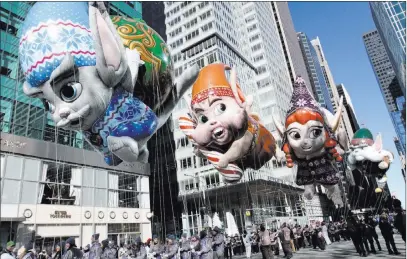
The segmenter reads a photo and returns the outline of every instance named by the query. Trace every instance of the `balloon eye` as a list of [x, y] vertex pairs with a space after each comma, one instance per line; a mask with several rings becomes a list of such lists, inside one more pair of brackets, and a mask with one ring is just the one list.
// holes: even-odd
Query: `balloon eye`
[[311, 138], [315, 138], [319, 137], [322, 133], [322, 130], [320, 129], [315, 129], [311, 131]]
[[292, 131], [294, 132], [290, 132], [289, 134], [291, 137], [292, 138], [296, 140], [300, 139], [301, 137], [300, 133], [298, 132]]
[[51, 103], [46, 100], [43, 100], [43, 103], [45, 110], [51, 112], [49, 113], [54, 113], [55, 109], [55, 108]]
[[219, 115], [223, 113], [226, 109], [226, 105], [222, 103], [221, 103], [217, 105], [215, 109], [215, 115]]
[[79, 97], [82, 87], [80, 83], [76, 82], [72, 82], [65, 84], [60, 91], [61, 99], [66, 102], [71, 102], [78, 98]]
[[205, 124], [208, 120], [208, 118], [204, 115], [200, 115], [199, 118], [199, 122]]

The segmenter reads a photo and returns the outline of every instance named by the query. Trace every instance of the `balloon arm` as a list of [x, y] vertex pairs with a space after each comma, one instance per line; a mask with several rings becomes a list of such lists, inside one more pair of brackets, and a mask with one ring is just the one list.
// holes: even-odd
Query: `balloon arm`
[[246, 131], [245, 135], [241, 138], [239, 139], [234, 141], [228, 150], [219, 160], [219, 166], [221, 167], [225, 167], [231, 162], [235, 161], [239, 159], [249, 152], [249, 151], [253, 137], [252, 133], [248, 131]]

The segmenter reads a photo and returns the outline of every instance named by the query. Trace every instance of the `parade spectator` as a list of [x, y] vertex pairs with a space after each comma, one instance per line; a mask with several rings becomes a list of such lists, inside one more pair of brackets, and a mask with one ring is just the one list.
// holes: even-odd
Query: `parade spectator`
[[325, 240], [326, 244], [329, 245], [331, 244], [331, 241], [328, 235], [328, 229], [326, 225], [325, 221], [322, 221], [321, 225], [322, 235]]
[[386, 214], [382, 214], [380, 218], [379, 228], [380, 228], [382, 235], [385, 240], [386, 246], [388, 250], [389, 254], [394, 254], [398, 255], [400, 254], [397, 249], [394, 240], [392, 227], [388, 220], [388, 218]]
[[[198, 236], [195, 235], [191, 237], [190, 245], [191, 249], [191, 259], [199, 259], [200, 257], [199, 253], [200, 249], [200, 241]], [[231, 254], [230, 257], [231, 259]]]
[[85, 246], [83, 250], [83, 259], [89, 259], [90, 246], [89, 244]]
[[274, 253], [274, 255], [279, 255], [279, 250], [278, 237], [278, 233], [276, 229], [273, 229], [270, 234], [270, 237], [272, 250]]
[[15, 247], [15, 243], [13, 241], [9, 241], [6, 245], [6, 248], [2, 250], [1, 255], [1, 259], [16, 259], [16, 255], [13, 252], [13, 251]]
[[225, 235], [225, 250], [224, 254], [226, 258], [226, 259], [230, 258], [231, 259], [232, 257], [232, 241], [230, 236], [226, 234]]
[[[168, 235], [167, 238], [163, 257], [167, 259], [176, 259], [179, 247], [177, 242], [175, 236], [171, 234], [172, 235]], [[137, 259], [139, 259], [138, 256]]]
[[212, 238], [212, 246], [214, 253], [213, 252], [213, 257], [216, 259], [224, 259], [224, 236], [221, 232], [219, 228], [216, 225], [212, 231], [211, 230]]
[[266, 230], [264, 225], [261, 225], [260, 228], [260, 234], [259, 232], [260, 238], [260, 248], [262, 255], [263, 259], [269, 259], [274, 258], [274, 257], [271, 246], [271, 241], [270, 234], [268, 230]]
[[31, 242], [29, 242], [25, 244], [18, 250], [17, 257], [19, 259], [37, 259], [34, 248], [33, 247], [33, 243]]
[[197, 253], [200, 257], [200, 259], [213, 259], [212, 244], [211, 238], [207, 236], [207, 235], [206, 231], [201, 231], [200, 234], [200, 249]]
[[75, 243], [75, 240], [72, 236], [65, 241], [65, 252], [63, 255], [63, 259], [67, 259], [82, 258], [83, 256], [83, 255], [82, 251], [78, 249]]
[[99, 235], [100, 234], [96, 233], [92, 235], [91, 240], [91, 245], [89, 255], [89, 259], [101, 259], [102, 254], [102, 250], [101, 245], [99, 242]]
[[153, 238], [152, 244], [150, 246], [150, 253], [155, 257], [158, 259], [160, 259], [165, 249], [164, 245], [162, 244], [160, 239], [159, 239], [157, 235], [154, 235]]
[[285, 255], [285, 258], [289, 259], [293, 256], [292, 253], [292, 249], [290, 244], [291, 238], [291, 232], [289, 228], [287, 227], [286, 223], [283, 223], [281, 227], [281, 232], [280, 230], [279, 236], [283, 251]]
[[348, 219], [346, 224], [347, 228], [346, 230], [349, 234], [352, 240], [357, 252], [361, 256], [366, 257], [367, 255], [365, 249], [364, 249], [362, 232], [356, 219], [353, 215], [352, 213], [349, 213]]
[[180, 255], [181, 259], [190, 259], [191, 255], [190, 253], [191, 249], [190, 241], [187, 237], [187, 233], [183, 233], [181, 237], [180, 244]]
[[313, 246], [312, 245], [311, 238], [311, 234], [310, 227], [307, 225], [306, 225], [303, 230], [303, 234], [304, 236], [307, 241], [309, 247]]
[[251, 236], [247, 234], [247, 232], [245, 229], [243, 237], [243, 241], [245, 248], [246, 254], [246, 258], [250, 258], [251, 256], [251, 244], [252, 246], [251, 240]]
[[406, 242], [406, 215], [405, 210], [402, 209], [401, 205], [401, 201], [397, 199], [396, 198], [393, 202], [393, 204], [396, 214], [394, 222], [394, 226], [398, 231], [401, 235], [404, 242]]

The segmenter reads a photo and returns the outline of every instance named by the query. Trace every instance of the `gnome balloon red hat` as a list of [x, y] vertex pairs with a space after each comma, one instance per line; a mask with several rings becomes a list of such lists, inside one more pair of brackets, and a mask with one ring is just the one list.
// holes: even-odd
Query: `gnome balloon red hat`
[[[311, 199], [314, 191], [314, 184], [322, 184], [328, 189], [328, 198], [336, 199], [335, 203], [341, 205], [342, 203], [337, 185], [339, 180], [338, 173], [338, 169], [336, 165], [336, 161], [341, 161], [342, 157], [338, 153], [335, 148], [337, 142], [335, 138], [334, 131], [338, 128], [342, 107], [342, 97], [336, 115], [329, 121], [324, 111], [316, 100], [312, 96], [306, 87], [305, 82], [301, 77], [297, 77], [293, 87], [293, 94], [291, 100], [291, 106], [287, 113], [284, 126], [274, 119], [277, 128], [283, 138], [283, 150], [286, 154], [287, 164], [288, 167], [293, 167], [295, 162], [298, 166], [296, 180], [297, 185], [305, 185], [305, 194], [307, 198]], [[340, 196], [333, 197], [334, 194]]]

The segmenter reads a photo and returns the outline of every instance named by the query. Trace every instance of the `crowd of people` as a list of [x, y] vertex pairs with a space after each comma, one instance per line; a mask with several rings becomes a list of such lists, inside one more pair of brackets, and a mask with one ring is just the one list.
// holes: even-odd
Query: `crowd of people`
[[372, 216], [374, 214], [354, 215], [350, 212], [346, 219], [342, 217], [339, 222], [312, 222], [312, 224], [303, 226], [283, 223], [279, 229], [266, 229], [265, 225], [260, 225], [258, 229], [249, 233], [244, 230], [242, 235], [236, 234], [230, 236], [224, 233], [217, 227], [201, 231], [199, 235], [188, 236], [185, 232], [178, 241], [175, 235], [168, 235], [164, 243], [157, 235], [143, 243], [139, 236], [129, 244], [120, 244], [120, 248], [111, 240], [104, 240], [99, 243], [99, 234], [92, 235], [91, 244], [78, 248], [73, 237], [69, 238], [65, 241], [56, 244], [52, 255], [43, 250], [40, 252], [35, 249], [33, 243], [27, 243], [17, 249], [13, 241], [8, 242], [6, 247], [2, 252], [0, 259], [139, 259], [229, 259], [237, 255], [246, 255], [247, 258], [251, 258], [252, 254], [261, 253], [263, 259], [272, 259], [283, 251], [285, 258], [290, 259], [299, 249], [309, 248], [325, 250], [327, 246], [334, 242], [352, 241], [356, 251], [360, 256], [364, 257], [382, 250], [377, 231], [377, 225], [380, 230], [389, 254], [400, 255], [394, 241], [394, 228], [398, 231], [404, 241], [406, 232], [405, 213], [399, 205], [396, 209], [394, 218], [387, 210], [380, 215]]

